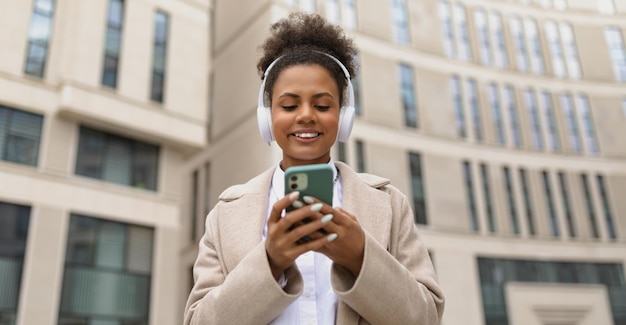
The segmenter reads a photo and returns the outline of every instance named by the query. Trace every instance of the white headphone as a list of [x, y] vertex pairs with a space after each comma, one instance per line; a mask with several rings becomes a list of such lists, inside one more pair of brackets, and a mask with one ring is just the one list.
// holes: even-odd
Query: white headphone
[[[347, 96], [348, 106], [341, 106], [337, 140], [341, 142], [347, 142], [353, 126], [355, 112], [354, 103], [354, 92], [349, 73], [345, 66], [336, 58], [333, 56], [324, 52], [316, 51], [329, 57], [339, 65], [343, 71], [347, 81]], [[268, 75], [273, 66], [283, 57], [281, 56], [274, 60], [267, 68], [264, 74], [264, 78], [259, 91], [257, 111], [257, 119], [259, 131], [264, 142], [269, 145], [272, 140], [275, 140], [272, 129], [271, 114], [271, 107], [265, 106], [264, 102], [265, 84]]]

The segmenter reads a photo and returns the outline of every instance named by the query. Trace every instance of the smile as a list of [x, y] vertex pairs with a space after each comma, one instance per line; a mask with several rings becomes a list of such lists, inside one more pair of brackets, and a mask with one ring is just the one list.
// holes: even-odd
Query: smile
[[293, 135], [299, 138], [309, 139], [310, 138], [314, 138], [320, 135], [320, 133], [294, 133]]

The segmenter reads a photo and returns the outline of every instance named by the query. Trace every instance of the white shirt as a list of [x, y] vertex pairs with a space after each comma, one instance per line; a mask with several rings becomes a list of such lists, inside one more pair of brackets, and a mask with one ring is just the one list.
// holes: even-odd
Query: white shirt
[[[284, 310], [282, 314], [270, 323], [275, 325], [284, 324], [294, 325], [335, 324], [337, 304], [337, 297], [330, 284], [330, 275], [332, 260], [320, 253], [310, 251], [296, 258], [296, 264], [303, 278], [304, 287], [302, 295]], [[269, 193], [269, 202], [267, 215], [268, 219], [274, 202], [284, 197], [284, 173], [279, 164], [274, 173]], [[340, 207], [342, 203], [341, 188], [341, 180], [338, 179], [333, 188], [333, 207]], [[333, 178], [337, 177], [337, 170], [332, 159], [328, 162], [333, 171]], [[263, 239], [267, 234], [267, 221], [263, 233]]]

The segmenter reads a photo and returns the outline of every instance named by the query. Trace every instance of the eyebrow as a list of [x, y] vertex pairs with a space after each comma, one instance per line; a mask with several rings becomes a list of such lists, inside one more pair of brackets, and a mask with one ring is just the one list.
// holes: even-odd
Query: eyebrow
[[[319, 98], [327, 96], [331, 98], [331, 99], [335, 99], [334, 98], [331, 93], [326, 92], [322, 92], [314, 95], [313, 94], [313, 98]], [[287, 92], [280, 95], [279, 98], [287, 97], [300, 98], [301, 96], [297, 94], [288, 92]]]

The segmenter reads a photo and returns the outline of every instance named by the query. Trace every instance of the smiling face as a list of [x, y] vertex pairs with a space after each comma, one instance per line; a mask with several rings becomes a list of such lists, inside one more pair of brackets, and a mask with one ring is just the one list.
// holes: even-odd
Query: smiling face
[[274, 84], [272, 95], [271, 117], [274, 136], [283, 153], [282, 168], [285, 169], [292, 166], [309, 164], [326, 163], [330, 160], [330, 150], [337, 137], [340, 107], [338, 87], [336, 82], [328, 71], [319, 65], [295, 65], [282, 70]]

